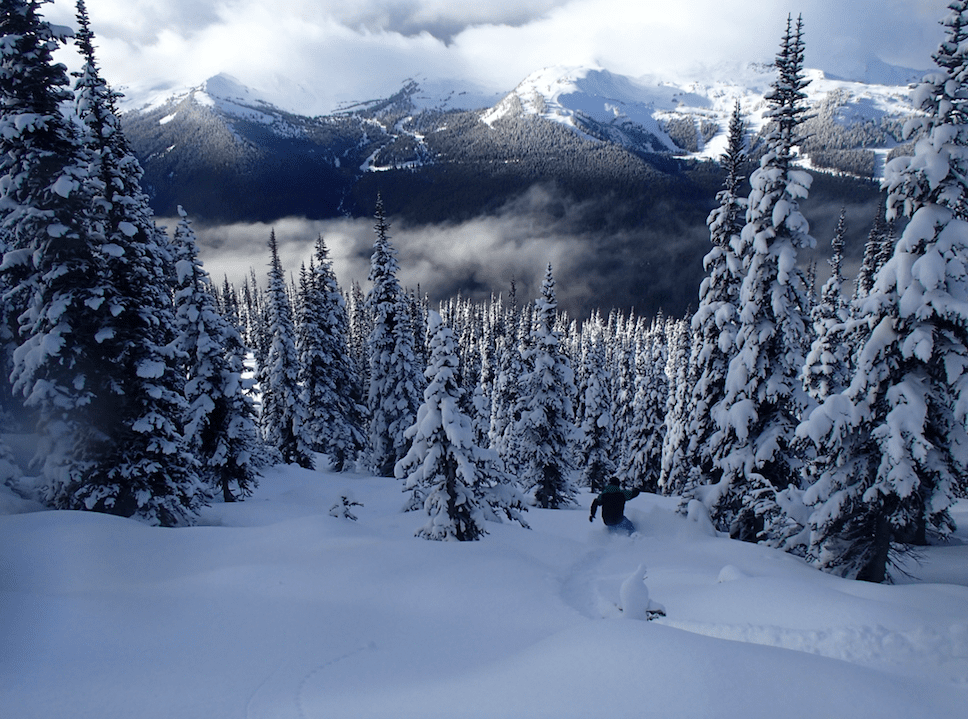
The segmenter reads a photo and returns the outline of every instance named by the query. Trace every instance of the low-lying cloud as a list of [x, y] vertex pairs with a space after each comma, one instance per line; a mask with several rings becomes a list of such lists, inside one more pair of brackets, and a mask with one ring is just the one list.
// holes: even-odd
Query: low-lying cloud
[[[389, 217], [391, 242], [397, 252], [401, 285], [428, 295], [433, 305], [458, 295], [481, 302], [496, 294], [506, 297], [513, 281], [521, 304], [537, 297], [548, 264], [553, 268], [559, 307], [575, 318], [584, 318], [597, 309], [606, 314], [612, 308], [650, 317], [660, 310], [670, 316], [682, 316], [697, 307], [699, 286], [705, 275], [701, 260], [710, 248], [708, 230], [699, 220], [656, 227], [602, 229], [593, 219], [600, 216], [605, 198], [583, 203], [568, 202], [546, 187], [536, 186], [493, 214], [458, 223], [412, 226]], [[217, 284], [225, 277], [238, 287], [254, 269], [259, 286], [265, 286], [269, 263], [268, 240], [271, 231], [276, 234], [282, 266], [289, 277], [298, 278], [301, 265], [309, 263], [317, 236], [324, 236], [338, 281], [345, 290], [357, 281], [366, 292], [374, 238], [373, 219], [308, 220], [288, 217], [270, 224], [237, 224], [195, 227], [202, 260]], [[816, 263], [818, 288], [829, 275], [830, 243], [843, 201], [820, 197], [801, 204], [817, 243], [815, 249], [801, 251], [800, 266]], [[856, 273], [876, 207], [873, 197], [847, 203], [848, 229], [844, 274], [850, 281]], [[671, 215], [659, 207], [655, 215]]]
[[[588, 304], [590, 289], [578, 270], [592, 259], [588, 238], [570, 231], [568, 217], [551, 218], [547, 212], [547, 198], [537, 189], [496, 215], [460, 223], [410, 227], [390, 221], [391, 242], [396, 250], [400, 269], [397, 277], [403, 286], [426, 293], [434, 303], [458, 294], [481, 301], [493, 294], [507, 294], [513, 280], [520, 299], [526, 301], [536, 296], [547, 266], [551, 264], [558, 279], [558, 294], [562, 306], [576, 307]], [[371, 254], [375, 237], [372, 219], [307, 220], [300, 218], [287, 218], [271, 223], [237, 224], [195, 227], [203, 263], [215, 282], [221, 282], [223, 276], [238, 285], [254, 270], [263, 287], [270, 262], [267, 245], [270, 232], [274, 232], [279, 246], [280, 259], [286, 272], [298, 277], [300, 266], [309, 262], [317, 236], [325, 239], [339, 283], [346, 289], [355, 281], [367, 289]], [[174, 221], [159, 220], [173, 227]]]
[[[433, 303], [459, 295], [480, 301], [499, 294], [506, 297], [513, 280], [520, 303], [536, 298], [549, 263], [553, 267], [559, 306], [575, 317], [586, 317], [593, 309], [625, 308], [651, 314], [661, 306], [668, 312], [681, 312], [694, 299], [700, 279], [701, 259], [709, 240], [704, 227], [691, 230], [693, 236], [660, 237], [643, 228], [602, 234], [588, 230], [586, 219], [593, 207], [563, 203], [549, 191], [537, 186], [496, 213], [459, 223], [413, 226], [391, 220], [390, 239], [398, 254], [400, 284], [427, 294]], [[269, 224], [241, 224], [195, 227], [202, 260], [217, 284], [225, 277], [238, 286], [254, 269], [260, 285], [264, 286], [269, 262], [267, 243], [271, 231], [275, 233], [284, 270], [297, 278], [301, 264], [308, 264], [316, 238], [321, 235], [326, 241], [337, 278], [345, 290], [355, 281], [366, 290], [374, 237], [372, 219], [311, 220], [288, 218]]]

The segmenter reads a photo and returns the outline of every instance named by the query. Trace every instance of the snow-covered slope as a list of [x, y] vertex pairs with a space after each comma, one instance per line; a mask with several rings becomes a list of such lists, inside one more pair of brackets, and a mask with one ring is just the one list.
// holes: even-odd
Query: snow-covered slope
[[[747, 719], [894, 718], [964, 716], [968, 685], [968, 534], [959, 530], [951, 546], [930, 548], [903, 586], [868, 585], [825, 575], [784, 553], [710, 534], [708, 528], [675, 514], [677, 499], [642, 495], [626, 507], [641, 534], [631, 538], [612, 536], [586, 519], [588, 494], [577, 511], [531, 510], [531, 529], [493, 524], [479, 543], [438, 543], [413, 537], [425, 516], [399, 512], [404, 498], [396, 480], [279, 467], [268, 472], [256, 494], [244, 503], [216, 504], [204, 512], [204, 527], [163, 529], [96, 513], [46, 511], [0, 516], [0, 705], [3, 715], [20, 719], [135, 717], [141, 719], [347, 717], [422, 719], [430, 717], [654, 717]], [[666, 617], [628, 620], [621, 609], [622, 583], [644, 564], [644, 586]], [[347, 494], [363, 505], [352, 508], [359, 521], [330, 516], [330, 508]], [[968, 506], [955, 508], [960, 527], [968, 524]]]
[[[664, 146], [669, 152], [681, 152], [684, 138], [688, 143], [686, 120], [695, 127], [695, 145], [688, 154], [702, 158], [717, 158], [724, 151], [729, 118], [738, 100], [751, 132], [759, 132], [765, 123], [766, 96], [775, 78], [775, 67], [768, 65], [750, 64], [724, 70], [702, 82], [648, 76], [635, 79], [615, 74], [603, 68], [545, 68], [526, 78], [516, 89], [483, 115], [482, 120], [489, 125], [514, 114], [532, 114], [570, 126], [579, 132], [599, 136], [602, 127], [614, 130], [629, 144], [633, 144], [632, 127], [657, 138], [654, 149]], [[870, 122], [879, 127], [890, 121], [901, 122], [912, 113], [907, 85], [880, 85], [828, 78], [821, 70], [809, 70], [806, 101], [814, 108], [832, 106], [830, 117], [842, 127]], [[886, 146], [897, 145], [888, 140]]]
[[180, 90], [167, 96], [154, 98], [151, 102], [137, 109], [136, 113], [147, 114], [162, 109], [171, 110], [158, 122], [165, 125], [175, 119], [179, 109], [193, 106], [203, 108], [210, 108], [223, 117], [234, 119], [240, 119], [267, 125], [278, 125], [284, 116], [289, 114], [284, 112], [258, 92], [244, 85], [230, 75], [219, 74], [194, 87]]

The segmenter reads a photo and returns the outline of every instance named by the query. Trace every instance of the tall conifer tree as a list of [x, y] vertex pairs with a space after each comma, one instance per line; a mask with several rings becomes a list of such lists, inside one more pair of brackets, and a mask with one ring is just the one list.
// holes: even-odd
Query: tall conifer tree
[[426, 373], [427, 384], [415, 422], [406, 432], [410, 445], [407, 455], [396, 464], [396, 476], [406, 479], [406, 488], [419, 497], [429, 522], [416, 533], [426, 539], [469, 541], [486, 534], [484, 520], [502, 521], [505, 517], [526, 526], [521, 514], [525, 509], [521, 494], [505, 480], [496, 452], [476, 445], [470, 418], [464, 413], [457, 341], [453, 331], [445, 325], [437, 312], [429, 312], [430, 357]]
[[398, 269], [395, 251], [390, 242], [389, 225], [385, 216], [382, 199], [378, 196], [375, 214], [375, 239], [369, 278], [372, 285], [365, 302], [372, 325], [369, 337], [370, 379], [368, 398], [370, 463], [381, 476], [392, 476], [394, 466], [407, 452], [408, 441], [403, 433], [412, 425], [419, 404], [422, 381], [417, 375], [413, 328], [407, 301], [396, 276]]
[[572, 397], [576, 394], [573, 371], [561, 347], [560, 334], [554, 329], [557, 312], [557, 303], [552, 269], [549, 264], [542, 286], [542, 293], [535, 303], [535, 319], [530, 346], [523, 357], [529, 369], [522, 379], [524, 406], [518, 425], [518, 432], [523, 443], [525, 462], [522, 480], [525, 493], [534, 504], [543, 508], [559, 508], [573, 503], [577, 493], [571, 474], [574, 467], [574, 412]]
[[846, 225], [846, 211], [842, 209], [831, 245], [832, 255], [829, 261], [832, 276], [824, 283], [819, 301], [812, 313], [812, 319], [815, 337], [803, 370], [803, 380], [806, 391], [814, 400], [821, 401], [834, 392], [838, 392], [847, 384], [850, 368], [850, 346], [848, 334], [849, 305], [842, 289], [845, 281], [842, 270]]
[[344, 300], [339, 290], [325, 241], [320, 237], [316, 241], [314, 257], [302, 286], [298, 329], [301, 385], [308, 412], [309, 433], [321, 451], [329, 456], [336, 471], [341, 471], [353, 463], [364, 446], [362, 394], [349, 349], [349, 323]]
[[275, 234], [272, 230], [269, 241], [270, 263], [267, 292], [268, 337], [269, 345], [264, 366], [258, 369], [263, 398], [261, 422], [265, 441], [280, 452], [284, 461], [306, 468], [313, 468], [311, 444], [308, 438], [307, 410], [299, 385], [299, 360], [296, 349], [295, 329], [292, 310], [279, 255]]
[[627, 453], [619, 471], [634, 487], [648, 491], [657, 491], [661, 472], [661, 455], [665, 432], [665, 415], [669, 392], [668, 376], [665, 371], [668, 355], [666, 329], [667, 321], [660, 313], [647, 329], [643, 322], [638, 325], [636, 343], [634, 393], [632, 401], [632, 418], [629, 428]]
[[[37, 17], [36, 4], [11, 1], [3, 3], [4, 45], [17, 59], [4, 53], [0, 94], [4, 95], [3, 121], [18, 129], [0, 133], [11, 146], [4, 162], [3, 236], [9, 250], [4, 263], [9, 287], [19, 286], [27, 311], [20, 315], [23, 342], [15, 354], [13, 382], [39, 416], [41, 428], [54, 445], [46, 457], [47, 499], [53, 506], [106, 511], [169, 526], [190, 520], [203, 496], [182, 431], [184, 401], [172, 345], [174, 317], [168, 281], [172, 262], [167, 241], [155, 226], [140, 184], [141, 168], [128, 148], [114, 109], [114, 97], [98, 73], [86, 11], [80, 2], [78, 46], [85, 61], [76, 88], [77, 130], [66, 121], [58, 106], [66, 99], [62, 66], [51, 63], [50, 52], [56, 45], [48, 26]], [[28, 114], [35, 122], [22, 123]]]
[[195, 237], [186, 212], [179, 206], [180, 219], [175, 236], [177, 286], [175, 296], [177, 343], [185, 364], [187, 410], [186, 431], [192, 451], [200, 464], [200, 474], [212, 492], [221, 493], [223, 500], [229, 502], [250, 496], [258, 483], [259, 460], [264, 456], [255, 420], [255, 412], [252, 401], [244, 391], [241, 362], [236, 348], [242, 343], [237, 330], [218, 311], [209, 277], [198, 258]]
[[606, 365], [605, 343], [600, 317], [593, 317], [586, 325], [582, 356], [582, 381], [579, 389], [580, 419], [577, 453], [578, 464], [581, 468], [581, 484], [597, 492], [604, 489], [608, 481], [615, 473], [616, 465], [611, 456], [613, 423], [611, 413], [610, 379]]
[[692, 319], [693, 344], [690, 360], [695, 378], [685, 424], [688, 440], [685, 476], [668, 478], [670, 492], [680, 491], [687, 497], [691, 496], [699, 485], [718, 482], [720, 475], [719, 462], [723, 447], [712, 440], [716, 434], [716, 425], [713, 419], [715, 408], [724, 399], [726, 375], [736, 346], [739, 296], [744, 274], [742, 260], [736, 253], [735, 246], [742, 231], [746, 209], [746, 199], [739, 194], [746, 160], [745, 125], [738, 100], [730, 120], [727, 150], [720, 160], [726, 172], [723, 188], [717, 196], [720, 205], [711, 212], [707, 220], [712, 248], [703, 259], [707, 274], [700, 287], [699, 305]]
[[799, 200], [807, 196], [812, 177], [794, 166], [794, 148], [799, 142], [798, 130], [806, 113], [802, 21], [789, 18], [777, 60], [777, 79], [769, 96], [771, 128], [760, 167], [752, 174], [746, 221], [736, 248], [746, 269], [739, 300], [740, 311], [736, 354], [730, 361], [723, 402], [717, 409], [717, 423], [722, 436], [722, 478], [706, 495], [716, 526], [744, 539], [770, 538], [774, 525], [785, 525], [776, 494], [795, 483], [800, 469], [790, 445], [799, 416], [802, 391], [800, 376], [809, 336], [806, 313], [808, 304], [804, 278], [796, 267], [797, 249], [813, 246], [806, 220], [799, 210]]

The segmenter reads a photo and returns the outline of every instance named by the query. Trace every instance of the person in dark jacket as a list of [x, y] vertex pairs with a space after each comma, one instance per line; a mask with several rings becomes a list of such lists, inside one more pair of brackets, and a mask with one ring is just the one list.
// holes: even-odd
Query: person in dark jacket
[[619, 480], [613, 476], [608, 482], [607, 486], [593, 501], [589, 518], [590, 522], [594, 520], [598, 506], [602, 507], [602, 519], [605, 525], [612, 531], [624, 531], [630, 534], [635, 531], [635, 527], [629, 519], [624, 516], [625, 502], [639, 495], [641, 490], [625, 490], [621, 488]]

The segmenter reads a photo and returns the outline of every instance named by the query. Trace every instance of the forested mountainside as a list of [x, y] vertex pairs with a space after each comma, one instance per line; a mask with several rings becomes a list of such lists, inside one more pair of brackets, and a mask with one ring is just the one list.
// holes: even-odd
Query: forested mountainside
[[[580, 316], [597, 307], [680, 314], [695, 304], [709, 242], [706, 221], [724, 177], [717, 160], [726, 123], [720, 110], [733, 107], [725, 90], [707, 89], [701, 95], [663, 86], [651, 87], [645, 103], [613, 75], [582, 71], [574, 74], [535, 75], [491, 108], [465, 110], [424, 95], [418, 83], [408, 83], [394, 96], [313, 118], [291, 114], [254, 98], [251, 92], [223, 75], [169, 102], [124, 115], [124, 128], [145, 169], [143, 185], [158, 216], [172, 217], [183, 204], [200, 225], [275, 221], [281, 218], [371, 217], [378, 191], [395, 226], [452, 225], [482, 217], [510, 214], [534, 227], [550, 220], [568, 236], [579, 236], [589, 248], [580, 279], [594, 286], [594, 305], [568, 307]], [[881, 88], [874, 98], [861, 96], [868, 86], [841, 86], [816, 95], [821, 106], [806, 123], [810, 162], [832, 158], [853, 169], [881, 167], [901, 123], [901, 88]], [[810, 198], [804, 209], [819, 245], [812, 257], [824, 267], [839, 208], [848, 208], [847, 262], [857, 264], [880, 197], [877, 182], [849, 173], [816, 172]], [[749, 106], [750, 174], [762, 150], [762, 91], [728, 89]], [[539, 215], [520, 205], [536, 187], [544, 198]], [[563, 266], [560, 279], [568, 285], [574, 279]], [[459, 286], [453, 292], [482, 289]], [[872, 106], [890, 108], [874, 114]]]
[[[492, 108], [455, 109], [422, 97], [419, 85], [410, 81], [394, 96], [314, 119], [291, 114], [253, 98], [249, 91], [222, 75], [166, 103], [124, 115], [124, 127], [145, 169], [144, 183], [157, 214], [173, 217], [177, 203], [191, 204], [200, 222], [269, 221], [286, 216], [317, 218], [371, 215], [376, 188], [381, 188], [388, 213], [412, 223], [440, 223], [487, 214], [535, 184], [552, 184], [572, 202], [601, 202], [604, 209], [590, 220], [611, 227], [633, 228], [662, 221], [655, 209], [673, 203], [663, 214], [675, 213], [688, 226], [703, 224], [723, 176], [706, 161], [717, 157], [731, 105], [722, 98], [734, 96], [749, 104], [753, 159], [762, 130], [762, 93], [755, 89], [705, 88], [703, 92], [677, 92], [661, 83], [653, 88], [625, 88], [628, 80], [602, 71], [579, 71], [571, 86], [560, 81], [573, 78], [562, 70], [555, 74], [555, 92], [537, 84], [549, 71], [529, 79]], [[813, 166], [861, 179], [875, 179], [886, 155], [900, 144], [902, 123], [909, 110], [901, 99], [905, 89], [826, 81], [820, 76], [813, 117], [806, 122], [802, 150]], [[871, 195], [863, 182], [836, 184], [847, 203]], [[588, 109], [603, 103], [612, 114]]]

